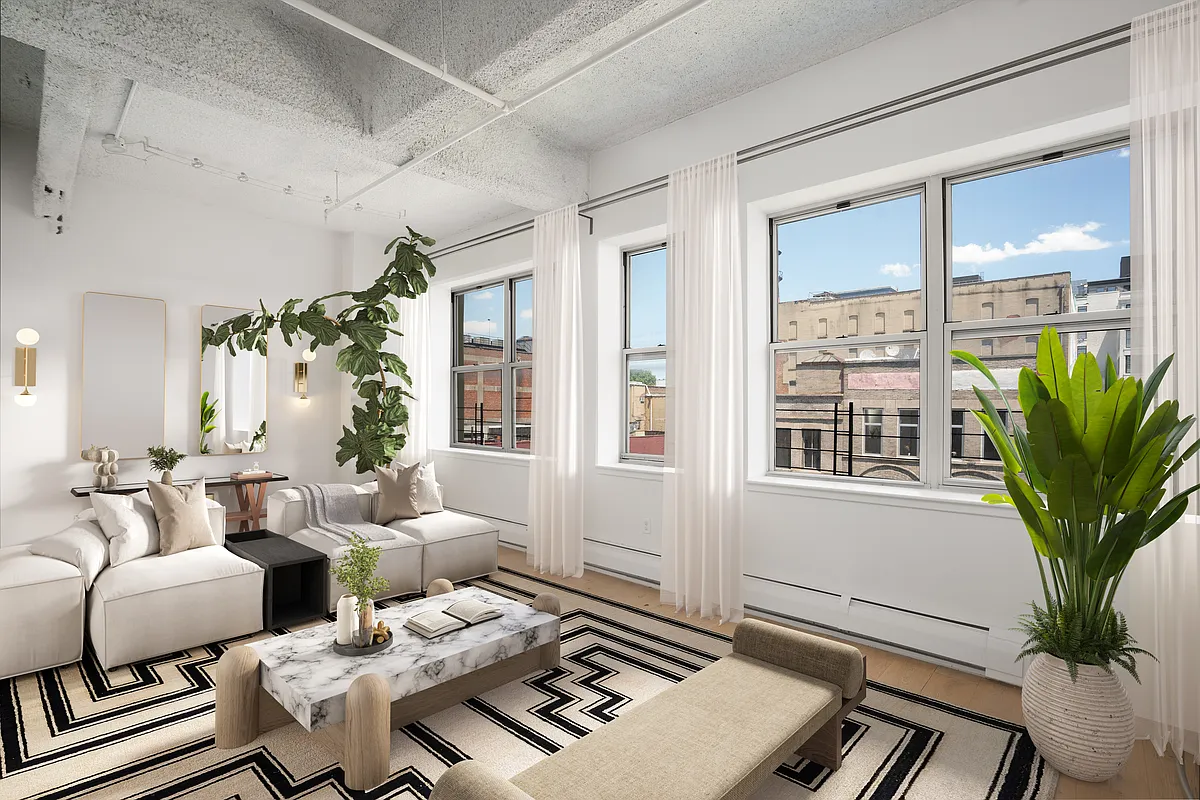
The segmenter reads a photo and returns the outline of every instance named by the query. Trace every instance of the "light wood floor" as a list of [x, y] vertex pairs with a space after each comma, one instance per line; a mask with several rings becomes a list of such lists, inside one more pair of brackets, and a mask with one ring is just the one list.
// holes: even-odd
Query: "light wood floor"
[[[866, 656], [868, 678], [988, 715], [1019, 723], [1023, 723], [1019, 688], [986, 678], [853, 642]], [[1089, 800], [1104, 798], [1185, 798], [1174, 761], [1158, 755], [1148, 741], [1136, 742], [1133, 756], [1120, 775], [1100, 784], [1081, 782], [1065, 776], [1060, 778], [1056, 797], [1068, 800]], [[552, 577], [553, 581], [619, 602], [640, 607], [666, 617], [677, 617], [695, 625], [732, 635], [733, 624], [720, 625], [711, 620], [689, 619], [660, 603], [658, 590], [605, 574], [589, 570], [579, 579]], [[524, 552], [501, 546], [499, 564], [510, 569], [535, 574], [526, 564]], [[1189, 759], [1189, 778], [1194, 788], [1198, 781], [1196, 764]], [[1193, 794], [1200, 797], [1200, 792], [1193, 788]]]

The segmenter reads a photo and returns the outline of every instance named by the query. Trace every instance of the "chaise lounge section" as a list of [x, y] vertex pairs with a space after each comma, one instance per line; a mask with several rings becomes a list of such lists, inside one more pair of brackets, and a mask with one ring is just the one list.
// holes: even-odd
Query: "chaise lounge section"
[[745, 620], [735, 630], [732, 653], [506, 781], [473, 760], [453, 765], [437, 782], [430, 800], [629, 800], [634, 797], [661, 800], [739, 800], [747, 797], [789, 756], [795, 752], [833, 770], [840, 766], [842, 719], [865, 697], [865, 665], [861, 653], [854, 647], [757, 620]]

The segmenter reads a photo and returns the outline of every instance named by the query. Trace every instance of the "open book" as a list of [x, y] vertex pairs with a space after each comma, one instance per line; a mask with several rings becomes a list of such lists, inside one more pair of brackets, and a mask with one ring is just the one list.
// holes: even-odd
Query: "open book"
[[431, 638], [481, 622], [502, 616], [502, 612], [496, 607], [480, 601], [467, 599], [457, 602], [443, 611], [430, 610], [419, 613], [409, 618], [404, 626], [427, 638]]

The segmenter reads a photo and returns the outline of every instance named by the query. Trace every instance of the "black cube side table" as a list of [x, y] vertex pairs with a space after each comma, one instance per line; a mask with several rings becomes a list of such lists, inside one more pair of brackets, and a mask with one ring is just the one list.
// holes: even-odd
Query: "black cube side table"
[[263, 610], [263, 623], [266, 630], [288, 626], [323, 616], [328, 611], [328, 559], [325, 554], [282, 535], [266, 530], [251, 531], [225, 534], [225, 547], [236, 555], [259, 565], [264, 569]]

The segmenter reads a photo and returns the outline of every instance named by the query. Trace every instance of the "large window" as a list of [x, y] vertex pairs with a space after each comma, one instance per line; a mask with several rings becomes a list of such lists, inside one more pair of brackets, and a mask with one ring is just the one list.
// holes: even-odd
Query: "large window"
[[919, 408], [922, 337], [926, 314], [923, 297], [923, 191], [916, 188], [774, 220], [772, 226], [776, 257], [772, 273], [776, 280], [773, 321], [775, 366], [774, 420], [777, 436], [775, 470], [919, 482], [919, 425], [910, 425], [910, 411]]
[[532, 333], [532, 278], [525, 275], [453, 294], [455, 353], [454, 368], [454, 445], [506, 450], [528, 450], [532, 426], [532, 363], [534, 348]]
[[666, 333], [667, 324], [666, 303], [666, 246], [660, 244], [652, 247], [626, 251], [623, 256], [624, 290], [624, 311], [623, 372], [627, 388], [626, 423], [622, 456], [626, 460], [663, 461], [665, 442], [667, 396]]
[[[1119, 376], [1128, 374], [1130, 365], [1129, 152], [1122, 141], [1044, 153], [956, 176], [932, 176], [911, 189], [839, 202], [771, 220], [772, 315], [774, 464], [775, 472], [956, 485], [992, 483], [1002, 477], [1002, 463], [971, 411], [981, 408], [972, 386], [987, 386], [984, 377], [944, 354], [953, 348], [973, 352], [991, 368], [1013, 407], [1011, 418], [994, 389], [986, 390], [1010, 428], [1024, 425], [1015, 393], [1021, 366], [1035, 367], [1037, 340], [1044, 325], [1056, 325], [1069, 362], [1091, 353], [1103, 366], [1110, 357]], [[943, 263], [925, 267], [925, 243], [942, 242]]]

